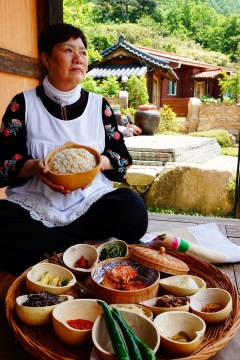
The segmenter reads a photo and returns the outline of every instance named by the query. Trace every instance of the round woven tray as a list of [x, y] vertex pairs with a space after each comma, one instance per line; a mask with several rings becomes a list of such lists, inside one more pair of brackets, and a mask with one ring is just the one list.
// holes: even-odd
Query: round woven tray
[[[77, 347], [68, 346], [60, 341], [55, 334], [52, 324], [36, 327], [25, 325], [18, 317], [15, 310], [15, 300], [17, 296], [27, 294], [25, 283], [26, 274], [28, 270], [26, 270], [21, 276], [17, 278], [8, 291], [5, 302], [5, 307], [6, 315], [16, 337], [28, 352], [38, 359], [45, 360], [89, 360], [92, 349], [92, 345]], [[203, 342], [198, 350], [189, 357], [177, 358], [177, 360], [203, 360], [208, 359], [221, 349], [232, 339], [240, 325], [240, 310], [239, 306], [240, 302], [236, 288], [227, 275], [223, 274], [218, 268], [214, 266], [189, 255], [172, 251], [168, 251], [168, 253], [185, 262], [190, 268], [189, 274], [201, 277], [206, 281], [207, 287], [215, 287], [225, 289], [231, 294], [233, 302], [233, 308], [231, 313], [226, 321], [215, 324], [207, 324], [207, 328]], [[173, 360], [175, 358], [164, 351], [160, 346], [156, 356], [157, 360]], [[80, 299], [78, 287], [74, 286], [68, 293], [68, 294]], [[84, 285], [91, 290], [91, 278], [89, 277], [84, 279]]]

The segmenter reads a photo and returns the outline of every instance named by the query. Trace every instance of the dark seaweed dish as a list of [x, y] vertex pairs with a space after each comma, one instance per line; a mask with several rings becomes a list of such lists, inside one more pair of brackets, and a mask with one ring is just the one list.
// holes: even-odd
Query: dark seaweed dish
[[34, 294], [30, 294], [27, 296], [27, 300], [22, 304], [23, 306], [34, 307], [43, 307], [55, 305], [59, 304], [65, 301], [68, 298], [65, 296], [53, 294], [47, 291], [45, 292], [38, 292]]

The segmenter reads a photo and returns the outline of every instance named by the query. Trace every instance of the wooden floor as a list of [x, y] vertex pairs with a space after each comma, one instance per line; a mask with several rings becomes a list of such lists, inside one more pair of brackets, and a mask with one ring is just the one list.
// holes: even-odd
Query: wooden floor
[[[149, 232], [159, 232], [159, 234], [166, 232], [168, 230], [183, 228], [211, 222], [215, 222], [224, 236], [234, 243], [240, 246], [240, 220], [236, 219], [227, 219], [200, 217], [196, 217], [177, 215], [169, 215], [149, 214]], [[4, 310], [4, 300], [8, 290], [15, 278], [16, 277], [0, 271], [0, 360], [32, 360], [35, 358], [22, 348], [20, 343], [15, 339], [11, 329], [7, 321]], [[234, 337], [224, 348], [211, 358], [213, 360], [239, 360], [240, 346], [240, 330], [238, 330]], [[217, 266], [228, 275], [233, 283], [235, 283], [238, 289], [238, 293], [240, 293], [240, 263], [233, 264], [222, 264]]]

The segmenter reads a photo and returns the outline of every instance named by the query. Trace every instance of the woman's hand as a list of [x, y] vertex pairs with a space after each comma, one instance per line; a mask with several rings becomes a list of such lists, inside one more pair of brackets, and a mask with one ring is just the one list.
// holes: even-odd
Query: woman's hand
[[58, 192], [64, 195], [65, 196], [72, 193], [72, 191], [64, 188], [63, 186], [54, 183], [47, 177], [48, 170], [45, 166], [43, 160], [37, 159], [35, 160], [30, 160], [26, 161], [18, 176], [19, 177], [27, 177], [33, 175], [38, 175], [41, 181], [46, 185], [52, 189], [53, 191]]
[[132, 129], [134, 134], [137, 135], [141, 135], [142, 131], [142, 129], [141, 129], [137, 126], [133, 124], [128, 123], [126, 126], [128, 128]]

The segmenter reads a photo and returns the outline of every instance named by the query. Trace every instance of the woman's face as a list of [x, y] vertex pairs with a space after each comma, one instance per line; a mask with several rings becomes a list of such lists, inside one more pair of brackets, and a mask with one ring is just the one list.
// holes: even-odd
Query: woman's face
[[48, 79], [51, 84], [56, 88], [61, 91], [70, 91], [83, 81], [86, 75], [87, 67], [88, 66], [87, 53], [86, 49], [80, 37], [76, 39], [71, 38], [63, 43], [58, 43], [53, 47], [51, 55], [47, 55], [44, 51], [41, 55], [41, 58], [43, 63], [48, 70]]

